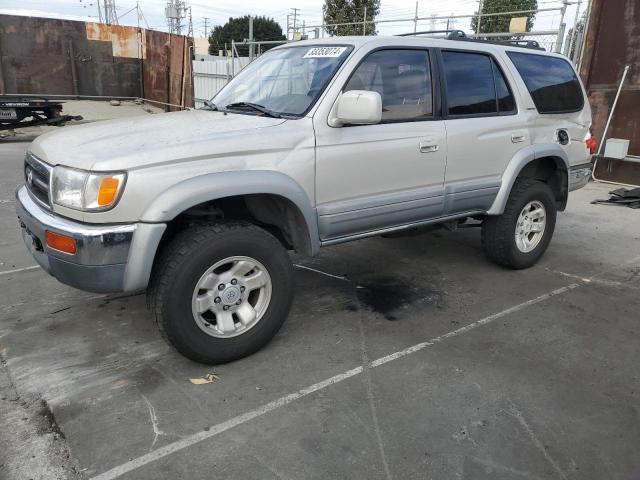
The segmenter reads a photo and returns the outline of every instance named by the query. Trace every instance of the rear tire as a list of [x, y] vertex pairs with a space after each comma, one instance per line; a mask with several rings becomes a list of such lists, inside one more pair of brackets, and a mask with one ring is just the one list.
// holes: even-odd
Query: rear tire
[[513, 187], [503, 214], [499, 216], [490, 216], [485, 219], [482, 225], [482, 243], [488, 257], [497, 264], [512, 269], [523, 269], [533, 266], [545, 252], [552, 238], [555, 226], [557, 213], [557, 207], [553, 192], [547, 183], [535, 180], [523, 178], [516, 180]]
[[177, 234], [162, 252], [153, 271], [148, 294], [148, 299], [153, 317], [164, 339], [184, 356], [203, 364], [221, 364], [242, 358], [257, 351], [272, 339], [287, 317], [293, 299], [293, 279], [292, 266], [287, 252], [276, 238], [264, 230], [252, 224], [236, 222], [212, 225], [193, 226]]

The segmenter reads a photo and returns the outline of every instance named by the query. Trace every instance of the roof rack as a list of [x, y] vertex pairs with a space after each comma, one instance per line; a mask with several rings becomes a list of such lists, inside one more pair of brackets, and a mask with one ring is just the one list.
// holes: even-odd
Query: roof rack
[[503, 45], [508, 45], [521, 48], [536, 49], [534, 50], [546, 51], [537, 41], [531, 40], [492, 40], [481, 38], [474, 38], [468, 37], [463, 39], [457, 39], [466, 41], [492, 44]]
[[537, 41], [531, 40], [505, 40], [503, 41], [498, 40], [489, 43], [507, 44], [520, 47], [541, 50], [545, 50]]
[[468, 36], [464, 31], [456, 29], [446, 29], [444, 30], [437, 30], [414, 32], [399, 34], [395, 36], [416, 36], [432, 34], [447, 34], [445, 38], [448, 40], [464, 41], [502, 45], [510, 45], [516, 47], [534, 49], [544, 51], [546, 50], [536, 41], [532, 40], [492, 40], [481, 38], [475, 38]]
[[434, 30], [428, 31], [412, 32], [395, 35], [398, 36], [416, 36], [430, 34], [447, 33], [446, 39], [453, 39], [468, 38], [465, 33], [461, 30], [455, 29], [445, 29], [443, 30]]

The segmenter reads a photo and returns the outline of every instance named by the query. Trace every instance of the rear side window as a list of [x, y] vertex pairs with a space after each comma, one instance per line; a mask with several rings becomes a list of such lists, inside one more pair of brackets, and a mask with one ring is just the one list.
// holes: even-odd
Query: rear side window
[[578, 111], [582, 109], [584, 104], [582, 89], [573, 69], [567, 61], [561, 58], [516, 52], [507, 52], [520, 74], [534, 102], [539, 113], [565, 113]]
[[442, 51], [446, 89], [446, 95], [449, 115], [453, 116], [464, 115], [491, 115], [512, 113], [516, 110], [514, 98], [502, 73], [492, 58], [488, 55], [475, 53], [454, 51]]
[[383, 109], [382, 114], [382, 122], [394, 122], [422, 120], [433, 116], [432, 87], [431, 73], [429, 65], [429, 52], [421, 50], [409, 50], [392, 49], [373, 52], [359, 65], [345, 86], [344, 91], [357, 90], [365, 90], [378, 92], [381, 96]]

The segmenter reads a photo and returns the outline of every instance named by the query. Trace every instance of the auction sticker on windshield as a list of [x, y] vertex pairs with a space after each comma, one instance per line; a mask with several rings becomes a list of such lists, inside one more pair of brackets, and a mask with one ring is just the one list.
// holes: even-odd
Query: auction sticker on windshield
[[303, 58], [335, 58], [340, 56], [348, 47], [314, 47], [307, 51]]

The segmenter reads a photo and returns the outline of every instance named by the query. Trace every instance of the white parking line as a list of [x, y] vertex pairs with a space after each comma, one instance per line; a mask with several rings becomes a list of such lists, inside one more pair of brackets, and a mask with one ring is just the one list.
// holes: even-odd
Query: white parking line
[[35, 266], [34, 266], [19, 268], [11, 270], [4, 271], [0, 271], [0, 276], [29, 271], [38, 269], [42, 268], [41, 267], [37, 265]]
[[[138, 468], [220, 434], [228, 430], [248, 422], [299, 399], [360, 374], [364, 371], [363, 367], [359, 366], [282, 397], [250, 411], [213, 426], [208, 429], [183, 438], [111, 469], [94, 477], [93, 480], [112, 480]], [[470, 331], [493, 321], [576, 288], [581, 284], [573, 283], [486, 317], [465, 326], [399, 351], [372, 361], [368, 364], [368, 368], [374, 368], [417, 352], [429, 346]]]

